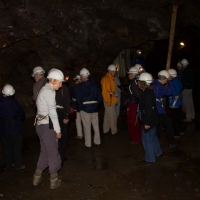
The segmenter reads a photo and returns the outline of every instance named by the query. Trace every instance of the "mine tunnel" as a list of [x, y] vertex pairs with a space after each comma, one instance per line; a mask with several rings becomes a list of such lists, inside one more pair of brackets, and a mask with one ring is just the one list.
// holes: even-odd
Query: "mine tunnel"
[[[100, 199], [117, 200], [124, 200], [135, 199], [139, 200], [176, 199], [200, 199], [200, 155], [199, 145], [200, 117], [199, 95], [200, 59], [200, 18], [199, 14], [200, 2], [196, 0], [162, 0], [158, 1], [150, 0], [123, 0], [75, 1], [33, 0], [8, 1], [1, 0], [0, 5], [0, 86], [1, 92], [6, 84], [12, 85], [15, 90], [14, 98], [19, 102], [25, 112], [25, 118], [22, 122], [23, 130], [22, 157], [25, 168], [16, 171], [13, 163], [12, 168], [6, 169], [4, 158], [4, 150], [0, 147], [0, 198], [8, 200], [13, 199], [43, 199], [96, 200]], [[75, 119], [69, 120], [66, 143], [67, 143], [65, 154], [66, 159], [58, 173], [62, 182], [59, 188], [53, 191], [49, 189], [49, 172], [48, 167], [43, 173], [43, 180], [37, 187], [33, 186], [33, 177], [40, 152], [40, 142], [34, 124], [36, 114], [35, 103], [32, 99], [34, 79], [31, 75], [35, 66], [40, 66], [44, 69], [46, 77], [52, 68], [60, 69], [69, 79], [64, 84], [70, 90], [74, 85], [74, 78], [83, 67], [90, 71], [89, 80], [101, 90], [101, 79], [108, 72], [107, 67], [113, 64], [118, 67], [118, 75], [121, 82], [121, 96], [120, 117], [117, 121], [118, 132], [114, 137], [110, 132], [107, 136], [103, 133], [104, 105], [102, 101], [98, 111], [101, 144], [100, 148], [94, 145], [89, 149], [85, 149], [84, 138], [78, 141]], [[137, 50], [141, 50], [146, 68], [146, 72], [150, 73], [154, 79], [158, 79], [158, 72], [166, 69], [170, 41], [173, 45], [170, 61], [170, 68], [177, 70], [177, 63], [186, 58], [190, 68], [197, 80], [192, 91], [195, 114], [195, 118], [190, 122], [183, 122], [184, 135], [174, 140], [180, 145], [175, 148], [169, 148], [167, 141], [167, 130], [164, 125], [159, 140], [163, 155], [157, 159], [155, 163], [144, 163], [144, 150], [142, 141], [137, 144], [131, 143], [127, 124], [127, 109], [125, 103], [128, 98], [129, 77], [127, 73], [132, 66], [133, 59], [136, 55]], [[174, 5], [177, 9], [173, 38], [171, 31]], [[168, 103], [166, 98], [165, 107], [168, 118], [172, 120]], [[183, 120], [186, 114], [183, 108], [180, 115]], [[92, 142], [95, 133], [92, 128]], [[0, 98], [5, 98], [2, 93]], [[1, 147], [3, 140], [1, 136]]]

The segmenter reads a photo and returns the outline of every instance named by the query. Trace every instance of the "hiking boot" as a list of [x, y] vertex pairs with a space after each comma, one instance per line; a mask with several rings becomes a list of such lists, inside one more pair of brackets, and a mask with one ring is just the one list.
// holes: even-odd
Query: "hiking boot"
[[61, 181], [62, 180], [58, 179], [58, 177], [54, 179], [51, 179], [50, 177], [50, 189], [53, 189], [51, 190], [55, 189], [61, 185]]
[[38, 186], [41, 182], [42, 180], [42, 176], [40, 175], [38, 176], [34, 174], [33, 183], [34, 186]]

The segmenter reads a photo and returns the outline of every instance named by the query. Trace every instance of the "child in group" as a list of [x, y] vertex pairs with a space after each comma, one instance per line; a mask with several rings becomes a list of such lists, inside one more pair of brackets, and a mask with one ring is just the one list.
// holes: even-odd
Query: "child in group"
[[22, 124], [21, 120], [25, 119], [25, 114], [23, 109], [22, 107], [17, 100], [14, 99], [15, 90], [14, 89], [12, 85], [6, 84], [2, 90], [3, 96], [0, 100], [0, 136], [1, 138], [3, 151], [4, 159], [6, 167], [5, 169], [9, 169], [13, 166], [15, 166], [15, 169], [18, 170], [24, 169], [25, 167], [22, 163], [22, 157], [21, 153], [22, 149]]

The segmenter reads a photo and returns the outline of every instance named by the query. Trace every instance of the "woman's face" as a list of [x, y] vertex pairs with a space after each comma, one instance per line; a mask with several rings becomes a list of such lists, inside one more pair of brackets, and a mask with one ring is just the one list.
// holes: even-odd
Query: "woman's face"
[[135, 76], [131, 73], [129, 73], [128, 76], [129, 80], [132, 80], [134, 77]]
[[61, 86], [62, 88], [62, 82], [60, 81], [56, 81], [58, 82], [54, 83], [54, 85], [52, 85], [54, 90], [58, 90]]
[[43, 76], [43, 75], [36, 73], [34, 76], [35, 81], [38, 82], [40, 78], [44, 77]]

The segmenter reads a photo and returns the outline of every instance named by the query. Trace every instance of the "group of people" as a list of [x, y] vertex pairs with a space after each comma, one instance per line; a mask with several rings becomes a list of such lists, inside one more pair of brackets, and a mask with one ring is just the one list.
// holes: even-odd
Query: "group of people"
[[[61, 185], [61, 181], [58, 177], [58, 172], [66, 159], [65, 154], [70, 111], [71, 106], [76, 112], [77, 139], [85, 139], [85, 148], [90, 149], [93, 143], [98, 147], [101, 143], [98, 113], [102, 100], [105, 110], [103, 124], [103, 134], [109, 134], [116, 135], [118, 131], [117, 126], [117, 118], [119, 115], [119, 108], [116, 109], [117, 104], [120, 108], [120, 81], [115, 79], [117, 70], [115, 64], [108, 65], [107, 73], [101, 80], [101, 90], [95, 83], [89, 79], [90, 73], [88, 69], [82, 68], [79, 74], [74, 78], [75, 86], [69, 91], [67, 87], [63, 82], [65, 82], [64, 74], [58, 69], [51, 69], [48, 73], [47, 79], [44, 75], [45, 72], [43, 68], [38, 66], [33, 69], [32, 77], [36, 80], [33, 89], [33, 99], [35, 103], [36, 116], [35, 119], [36, 131], [39, 138], [41, 147], [38, 161], [33, 180], [33, 185], [38, 186], [42, 180], [42, 172], [49, 166], [50, 180], [50, 189], [55, 189]], [[163, 70], [158, 73], [158, 79], [154, 80], [151, 74], [147, 73], [140, 64], [136, 64], [128, 70], [128, 77], [130, 81], [128, 91], [129, 101], [127, 105], [127, 118], [128, 130], [132, 143], [138, 144], [142, 140], [145, 153], [145, 162], [155, 162], [157, 157], [161, 156], [162, 152], [159, 141], [159, 137], [162, 129], [162, 124], [167, 128], [169, 148], [178, 147], [173, 137], [180, 137], [183, 133], [183, 127], [182, 120], [180, 116], [180, 108], [182, 104], [182, 92], [184, 101], [184, 95], [187, 96], [186, 101], [186, 121], [191, 121], [195, 116], [191, 106], [188, 102], [192, 102], [188, 97], [191, 92], [191, 88], [194, 84], [191, 73], [186, 64], [186, 58], [180, 62], [181, 68], [177, 73], [175, 69]], [[21, 121], [25, 116], [23, 109], [19, 103], [13, 97], [15, 91], [13, 87], [7, 84], [3, 89], [3, 96], [0, 100], [0, 124], [1, 128], [0, 131], [6, 167], [9, 168], [13, 165], [13, 156], [16, 169], [23, 169], [26, 167], [22, 163], [21, 153], [22, 145], [22, 134]], [[166, 115], [163, 98], [167, 96], [172, 118], [172, 123]], [[94, 137], [92, 142], [91, 127], [94, 129]], [[12, 152], [12, 144], [14, 147]]]
[[[195, 77], [188, 66], [189, 63], [185, 58], [176, 65], [179, 67], [178, 72], [174, 69], [162, 70], [158, 73], [158, 79], [154, 79], [150, 74], [146, 73], [144, 69], [141, 65], [137, 64], [129, 69], [128, 75], [129, 73], [130, 84], [128, 89], [129, 101], [127, 108], [128, 129], [132, 143], [137, 144], [142, 140], [145, 152], [145, 162], [155, 162], [157, 157], [163, 154], [160, 147], [159, 140], [163, 126], [167, 129], [167, 136], [169, 148], [173, 148], [179, 146], [179, 144], [175, 142], [174, 138], [178, 138], [184, 134], [183, 126], [183, 122], [190, 122], [194, 119], [195, 115], [192, 94], [192, 90], [196, 82]], [[171, 115], [171, 121], [168, 117], [165, 110], [165, 106], [164, 97], [167, 97]], [[182, 120], [181, 113], [182, 101], [185, 106], [186, 119]], [[138, 120], [139, 115], [141, 120]]]

